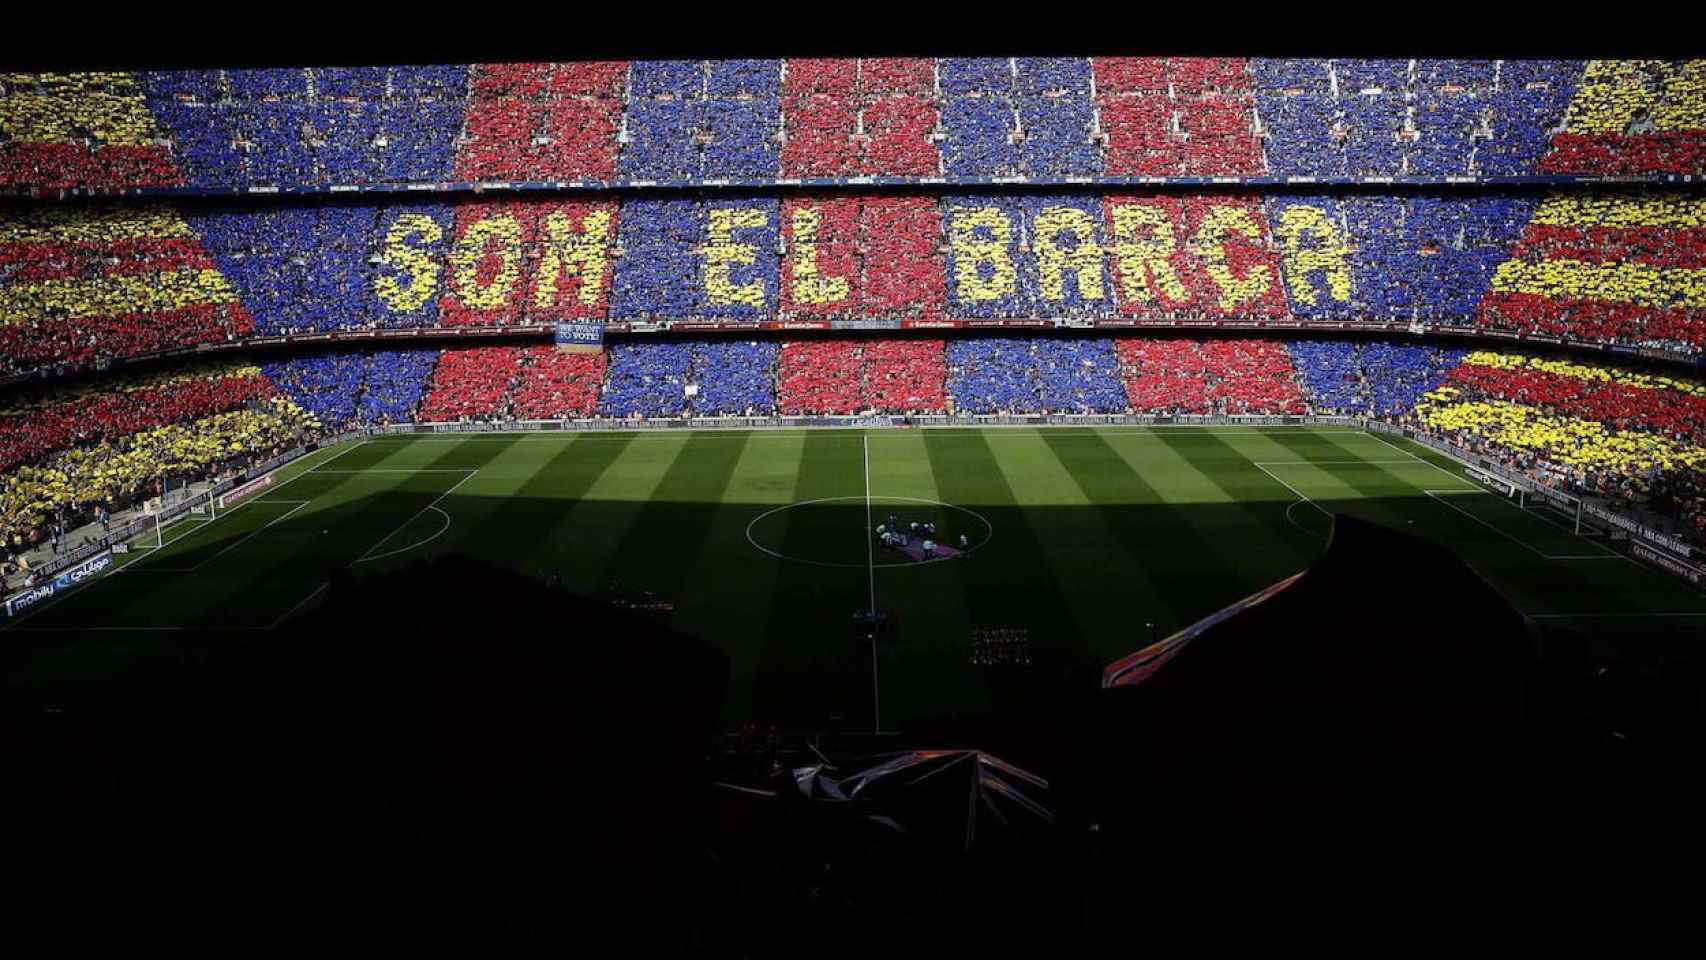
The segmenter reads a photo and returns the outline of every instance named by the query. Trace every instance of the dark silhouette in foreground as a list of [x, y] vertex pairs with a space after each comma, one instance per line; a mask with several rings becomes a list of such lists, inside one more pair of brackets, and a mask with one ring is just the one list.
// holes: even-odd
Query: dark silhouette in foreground
[[[1329, 553], [1294, 583], [1157, 657], [1138, 683], [1104, 690], [1099, 670], [1065, 673], [1054, 702], [1011, 715], [913, 724], [894, 737], [716, 734], [729, 665], [721, 653], [637, 613], [457, 556], [329, 587], [322, 605], [272, 633], [237, 643], [152, 701], [110, 711], [10, 712], [0, 726], [18, 874], [52, 910], [22, 910], [68, 950], [170, 946], [176, 955], [272, 953], [569, 957], [608, 948], [630, 955], [838, 956], [878, 949], [1057, 950], [1173, 931], [1201, 931], [1330, 909], [1341, 927], [1368, 910], [1449, 927], [1512, 895], [1603, 899], [1605, 875], [1628, 889], [1643, 854], [1689, 857], [1698, 849], [1699, 675], [1678, 667], [1653, 678], [1592, 667], [1584, 648], [1535, 636], [1506, 601], [1446, 551], [1402, 534], [1340, 518]], [[1446, 888], [1462, 903], [1446, 916], [1423, 907]]]

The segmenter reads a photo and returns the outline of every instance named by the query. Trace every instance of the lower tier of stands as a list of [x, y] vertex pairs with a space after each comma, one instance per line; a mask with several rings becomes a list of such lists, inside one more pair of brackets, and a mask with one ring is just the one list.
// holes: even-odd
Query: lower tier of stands
[[[277, 394], [236, 409], [159, 423], [119, 437], [104, 437], [94, 442], [58, 450], [35, 463], [0, 472], [0, 539], [15, 552], [50, 535], [53, 528], [69, 529], [94, 519], [97, 507], [115, 511], [161, 493], [163, 482], [211, 475], [233, 465], [273, 457], [320, 428], [316, 420], [287, 396]], [[152, 411], [135, 412], [132, 424], [155, 418]], [[17, 415], [27, 419], [41, 415], [41, 410], [6, 416], [8, 427]]]
[[183, 366], [82, 384], [13, 392], [0, 399], [0, 535], [8, 546], [48, 528], [147, 494], [162, 475], [204, 473], [231, 459], [263, 453], [298, 436], [353, 426], [413, 421], [783, 415], [1057, 413], [1221, 414], [1347, 414], [1383, 418], [1418, 426], [1565, 487], [1655, 508], [1706, 530], [1706, 382], [1543, 356], [1373, 341], [1072, 337], [977, 337], [950, 339], [852, 339], [628, 341], [593, 354], [564, 352], [547, 345], [330, 352], [270, 362]]

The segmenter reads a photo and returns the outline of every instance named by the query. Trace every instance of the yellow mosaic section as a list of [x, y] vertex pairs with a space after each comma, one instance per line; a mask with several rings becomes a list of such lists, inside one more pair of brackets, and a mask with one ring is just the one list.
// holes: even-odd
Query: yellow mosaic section
[[113, 276], [88, 279], [63, 279], [22, 286], [0, 288], [0, 326], [19, 324], [38, 319], [75, 319], [168, 311], [203, 304], [235, 303], [239, 297], [216, 269], [193, 269], [146, 274]]
[[86, 244], [143, 238], [195, 238], [194, 231], [172, 207], [157, 204], [145, 205], [107, 204], [92, 206], [62, 204], [32, 204], [7, 209], [4, 218], [0, 218], [0, 243]]
[[1627, 474], [1656, 470], [1706, 469], [1706, 449], [1674, 441], [1650, 433], [1613, 429], [1600, 422], [1553, 415], [1531, 406], [1501, 400], [1459, 401], [1460, 391], [1444, 386], [1427, 394], [1417, 408], [1417, 416], [1432, 429], [1466, 431], [1491, 442], [1513, 449], [1530, 451], [1555, 462], [1586, 470]]
[[1573, 260], [1545, 260], [1534, 262], [1510, 259], [1496, 269], [1491, 286], [1494, 291], [1527, 294], [1545, 297], [1633, 303], [1654, 308], [1706, 308], [1706, 269], [1661, 268], [1633, 262], [1597, 263]]
[[1706, 60], [1689, 60], [1676, 63], [1660, 60], [1630, 60], [1590, 60], [1566, 114], [1564, 132], [1578, 134], [1626, 134], [1634, 122], [1646, 116], [1658, 133], [1706, 129]]
[[1613, 367], [1583, 364], [1572, 361], [1486, 351], [1476, 351], [1466, 355], [1462, 363], [1508, 370], [1525, 369], [1542, 371], [1562, 376], [1656, 390], [1671, 390], [1706, 397], [1706, 384], [1696, 381], [1649, 374]]
[[157, 127], [137, 78], [132, 73], [54, 73], [32, 74], [0, 73], [0, 139], [38, 143], [69, 143], [92, 139], [104, 144], [135, 146], [149, 144], [158, 138]]
[[264, 410], [242, 410], [219, 414], [189, 423], [169, 425], [129, 436], [119, 443], [104, 443], [65, 452], [41, 467], [24, 467], [0, 477], [0, 538], [35, 527], [59, 507], [89, 505], [126, 492], [137, 492], [163, 471], [203, 470], [230, 457], [292, 442], [301, 430], [318, 426], [317, 420], [284, 396], [273, 398]]
[[1706, 226], [1706, 196], [1671, 194], [1646, 195], [1626, 193], [1587, 195], [1551, 194], [1539, 204], [1532, 218], [1531, 223], [1554, 226], [1631, 228], [1635, 227], [1685, 228]]
[[[1558, 298], [1630, 303], [1656, 308], [1695, 308], [1706, 306], [1706, 269], [1661, 267], [1630, 261], [1590, 261], [1556, 258], [1535, 260], [1511, 259], [1499, 265], [1491, 281], [1492, 291]], [[1706, 197], [1677, 195], [1641, 196], [1632, 193], [1590, 196], [1551, 195], [1539, 205], [1531, 223], [1545, 226], [1680, 229], [1706, 227]]]

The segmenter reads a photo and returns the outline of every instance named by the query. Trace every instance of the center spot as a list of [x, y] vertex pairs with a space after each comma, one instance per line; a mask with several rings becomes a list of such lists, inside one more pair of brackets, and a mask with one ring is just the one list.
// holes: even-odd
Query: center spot
[[779, 559], [821, 566], [863, 568], [869, 562], [876, 567], [904, 567], [944, 561], [943, 556], [932, 560], [914, 559], [897, 550], [885, 548], [878, 542], [875, 528], [894, 520], [901, 530], [909, 532], [912, 522], [935, 524], [934, 541], [958, 550], [961, 534], [967, 538], [967, 554], [977, 551], [993, 534], [992, 526], [984, 516], [968, 508], [932, 499], [874, 495], [868, 498], [861, 496], [822, 498], [776, 507], [756, 516], [747, 528], [748, 541], [758, 550]]

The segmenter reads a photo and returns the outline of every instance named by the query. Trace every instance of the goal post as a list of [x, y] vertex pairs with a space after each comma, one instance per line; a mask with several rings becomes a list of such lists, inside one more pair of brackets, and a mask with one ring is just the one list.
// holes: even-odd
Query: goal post
[[1590, 521], [1583, 500], [1579, 497], [1541, 485], [1525, 490], [1523, 507], [1538, 514], [1549, 515], [1562, 525], [1566, 525], [1572, 533], [1582, 536], [1603, 536], [1605, 531]]

